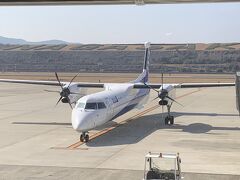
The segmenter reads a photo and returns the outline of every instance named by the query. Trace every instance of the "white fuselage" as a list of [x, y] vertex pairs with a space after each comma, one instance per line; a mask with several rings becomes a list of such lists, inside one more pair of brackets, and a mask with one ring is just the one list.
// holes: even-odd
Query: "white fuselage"
[[129, 111], [134, 108], [147, 102], [148, 97], [150, 89], [133, 89], [133, 83], [115, 84], [105, 84], [105, 89], [104, 91], [88, 95], [83, 97], [78, 100], [75, 107], [72, 112], [72, 125], [75, 130], [79, 132], [86, 132], [97, 127], [102, 125], [107, 122], [114, 119], [119, 116]]

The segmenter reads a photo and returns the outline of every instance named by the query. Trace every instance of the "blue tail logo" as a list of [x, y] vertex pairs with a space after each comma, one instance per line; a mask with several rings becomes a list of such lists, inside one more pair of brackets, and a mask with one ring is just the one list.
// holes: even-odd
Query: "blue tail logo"
[[149, 67], [150, 51], [150, 42], [147, 42], [143, 45], [145, 45], [145, 52], [144, 59], [143, 70], [142, 72], [134, 82], [135, 83], [139, 83], [139, 82], [143, 83], [147, 83], [148, 81], [149, 71]]

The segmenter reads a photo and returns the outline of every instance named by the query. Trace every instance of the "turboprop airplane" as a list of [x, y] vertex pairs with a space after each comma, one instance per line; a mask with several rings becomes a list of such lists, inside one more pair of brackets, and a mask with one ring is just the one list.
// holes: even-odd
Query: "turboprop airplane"
[[[118, 117], [135, 108], [142, 107], [148, 100], [150, 89], [154, 90], [157, 94], [155, 99], [159, 98], [159, 105], [163, 107], [166, 106], [168, 111], [167, 115], [165, 118], [165, 124], [171, 125], [174, 124], [174, 118], [170, 112], [173, 102], [182, 105], [175, 100], [175, 90], [178, 88], [191, 88], [210, 87], [231, 86], [235, 86], [235, 83], [196, 83], [174, 84], [164, 84], [162, 75], [162, 84], [151, 84], [148, 82], [149, 72], [150, 43], [145, 43], [145, 48], [144, 63], [142, 72], [137, 79], [126, 83], [78, 83], [73, 81], [78, 75], [74, 76], [70, 82], [60, 82], [57, 72], [55, 74], [57, 81], [43, 81], [21, 80], [0, 79], [0, 82], [19, 83], [31, 84], [60, 86], [62, 91], [52, 91], [60, 93], [60, 97], [56, 105], [61, 101], [70, 105], [72, 109], [72, 113], [71, 120], [73, 128], [80, 133], [80, 141], [85, 142], [89, 141], [88, 131], [98, 127]], [[85, 88], [104, 88], [104, 90], [96, 93], [86, 95]], [[236, 86], [238, 99], [240, 92], [238, 86]], [[72, 104], [76, 104], [73, 109]]]

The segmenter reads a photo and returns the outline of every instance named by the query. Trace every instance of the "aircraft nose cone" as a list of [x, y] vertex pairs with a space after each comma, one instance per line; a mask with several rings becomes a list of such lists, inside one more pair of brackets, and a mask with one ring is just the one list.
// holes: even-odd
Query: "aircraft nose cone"
[[72, 112], [72, 118], [71, 118], [73, 130], [74, 128], [75, 130], [80, 132], [87, 131], [89, 127], [88, 126], [87, 119], [88, 121], [88, 114], [81, 110], [75, 109], [73, 109]]

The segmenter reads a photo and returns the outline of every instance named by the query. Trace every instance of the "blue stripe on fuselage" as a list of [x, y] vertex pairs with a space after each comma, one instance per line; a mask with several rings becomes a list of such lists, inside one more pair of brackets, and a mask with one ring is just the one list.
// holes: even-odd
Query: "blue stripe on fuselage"
[[130, 101], [129, 102], [127, 106], [122, 109], [119, 113], [114, 116], [111, 120], [115, 119], [120, 116], [135, 108], [138, 104], [145, 96], [149, 94], [150, 90], [151, 89], [140, 89], [136, 96]]
[[122, 115], [133, 109], [134, 109], [135, 106], [139, 104], [131, 104], [133, 105], [129, 105], [122, 109], [119, 113], [114, 116], [111, 120], [113, 120]]

